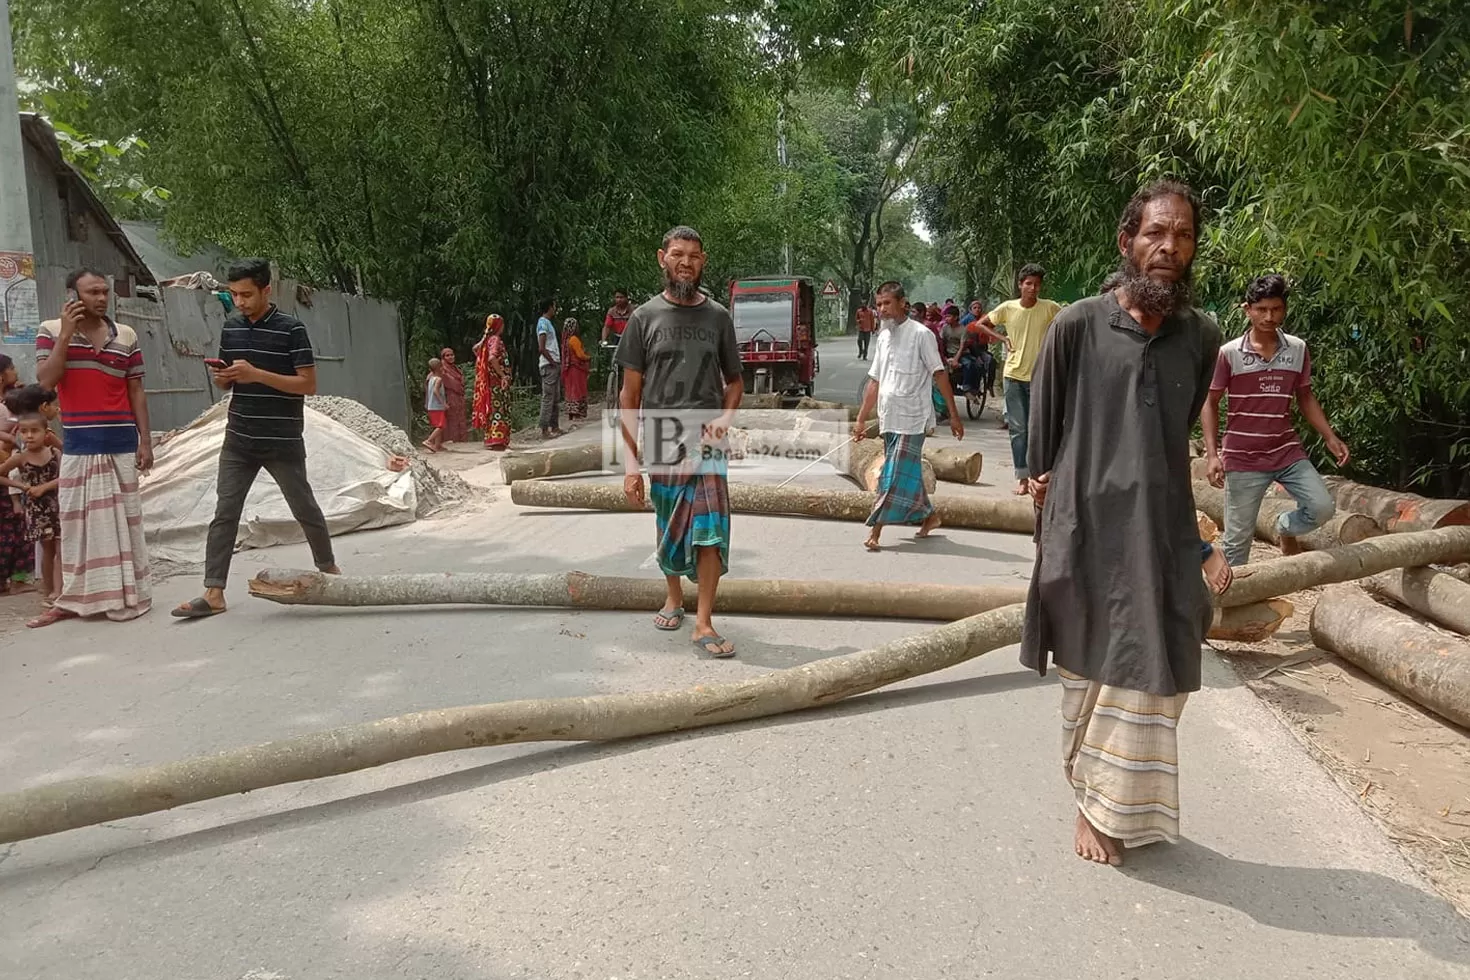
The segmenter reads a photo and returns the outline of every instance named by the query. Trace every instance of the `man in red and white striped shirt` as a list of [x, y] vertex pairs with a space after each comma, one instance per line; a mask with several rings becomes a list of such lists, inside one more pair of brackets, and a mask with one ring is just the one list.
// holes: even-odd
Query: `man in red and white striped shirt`
[[[1221, 346], [1202, 420], [1209, 481], [1226, 489], [1223, 549], [1230, 565], [1247, 564], [1261, 501], [1272, 482], [1280, 483], [1297, 502], [1297, 509], [1278, 517], [1282, 551], [1290, 555], [1300, 550], [1296, 538], [1318, 527], [1334, 515], [1335, 503], [1322, 478], [1311, 464], [1292, 422], [1292, 398], [1303, 416], [1321, 436], [1340, 467], [1349, 462], [1349, 450], [1333, 430], [1312, 391], [1310, 355], [1305, 341], [1282, 331], [1289, 291], [1284, 276], [1269, 273], [1256, 279], [1248, 286], [1243, 307], [1250, 326], [1244, 335]], [[1223, 449], [1218, 444], [1217, 422], [1221, 398], [1228, 395], [1227, 423]]]

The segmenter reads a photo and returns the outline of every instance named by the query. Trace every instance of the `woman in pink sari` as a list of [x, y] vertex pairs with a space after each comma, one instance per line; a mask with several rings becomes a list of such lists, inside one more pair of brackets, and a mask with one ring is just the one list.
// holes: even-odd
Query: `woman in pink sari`
[[492, 314], [487, 318], [484, 336], [474, 347], [476, 358], [476, 378], [474, 392], [473, 424], [485, 432], [484, 444], [489, 450], [502, 451], [508, 447], [511, 435], [510, 401], [512, 376], [510, 358], [501, 336], [504, 324], [500, 314]]
[[443, 433], [444, 444], [467, 441], [468, 436], [468, 415], [466, 410], [465, 381], [462, 373], [455, 364], [456, 356], [453, 348], [445, 347], [441, 352], [441, 377], [447, 405]]

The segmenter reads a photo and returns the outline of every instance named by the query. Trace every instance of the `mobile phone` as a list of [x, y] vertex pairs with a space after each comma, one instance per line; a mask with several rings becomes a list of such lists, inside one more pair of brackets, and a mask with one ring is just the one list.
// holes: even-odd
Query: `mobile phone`
[[66, 301], [69, 303], [78, 301], [79, 298], [77, 292], [74, 288], [68, 288], [66, 291]]
[[226, 361], [216, 358], [204, 358], [204, 364], [212, 370], [222, 370], [227, 367]]

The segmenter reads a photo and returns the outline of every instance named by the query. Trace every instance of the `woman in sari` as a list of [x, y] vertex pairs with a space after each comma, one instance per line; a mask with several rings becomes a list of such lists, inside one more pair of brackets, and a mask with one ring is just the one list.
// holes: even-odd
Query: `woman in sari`
[[465, 384], [464, 376], [456, 365], [456, 356], [453, 348], [445, 347], [440, 354], [441, 368], [440, 375], [447, 405], [443, 433], [443, 442], [447, 444], [466, 441], [468, 435], [468, 416], [466, 411]]
[[476, 358], [476, 378], [474, 390], [473, 424], [484, 431], [486, 448], [502, 452], [508, 447], [511, 434], [510, 400], [511, 396], [511, 365], [509, 355], [501, 336], [504, 325], [502, 317], [497, 313], [487, 317], [484, 336], [474, 347]]
[[586, 420], [587, 414], [588, 379], [590, 371], [590, 358], [586, 353], [578, 334], [578, 322], [574, 317], [564, 320], [561, 346], [563, 387], [570, 420]]

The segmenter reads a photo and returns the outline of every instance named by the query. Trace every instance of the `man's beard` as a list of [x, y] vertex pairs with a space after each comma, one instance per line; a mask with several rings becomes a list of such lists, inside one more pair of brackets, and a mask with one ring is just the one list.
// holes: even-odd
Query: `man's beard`
[[1186, 266], [1181, 277], [1172, 283], [1149, 277], [1133, 260], [1132, 254], [1124, 255], [1118, 270], [1123, 279], [1117, 288], [1125, 292], [1129, 303], [1145, 314], [1166, 317], [1189, 305], [1192, 300], [1192, 265]]
[[665, 289], [676, 302], [687, 303], [694, 301], [699, 297], [702, 280], [702, 276], [696, 276], [692, 281], [683, 281], [676, 279], [671, 271], [666, 267], [664, 271]]
[[888, 315], [880, 315], [879, 320], [881, 326], [891, 328], [903, 322], [901, 318], [886, 316]]

